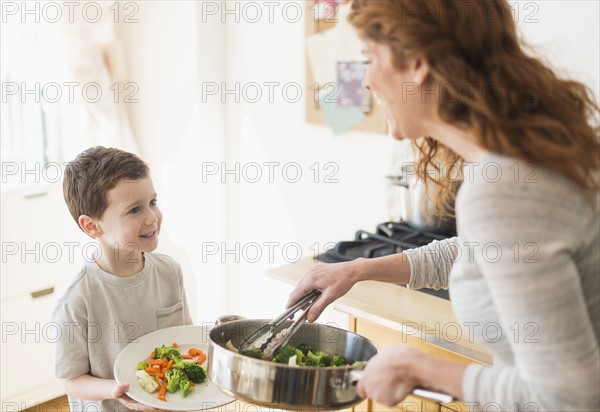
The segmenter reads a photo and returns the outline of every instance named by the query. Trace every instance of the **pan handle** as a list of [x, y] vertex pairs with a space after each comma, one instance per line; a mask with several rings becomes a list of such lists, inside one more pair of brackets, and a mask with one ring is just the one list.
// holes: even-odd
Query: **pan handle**
[[[412, 392], [413, 395], [421, 397], [442, 404], [446, 404], [451, 402], [455, 399], [450, 395], [445, 394], [438, 392], [432, 391], [421, 388], [415, 388]], [[364, 372], [363, 370], [351, 370], [349, 376], [350, 384], [354, 386], [358, 383]]]

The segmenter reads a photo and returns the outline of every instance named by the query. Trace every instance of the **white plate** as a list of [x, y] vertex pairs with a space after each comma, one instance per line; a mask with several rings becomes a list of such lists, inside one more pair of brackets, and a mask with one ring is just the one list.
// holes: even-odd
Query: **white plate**
[[128, 383], [131, 387], [126, 394], [136, 401], [155, 408], [173, 411], [184, 411], [203, 410], [218, 407], [232, 402], [235, 400], [224, 393], [208, 379], [204, 383], [196, 384], [194, 390], [184, 399], [179, 392], [172, 394], [167, 391], [167, 403], [158, 399], [158, 391], [149, 394], [138, 384], [136, 376], [138, 362], [148, 359], [152, 351], [158, 346], [170, 346], [174, 341], [178, 344], [182, 353], [186, 353], [189, 348], [194, 347], [208, 354], [208, 328], [200, 326], [189, 325], [162, 329], [149, 333], [130, 343], [119, 353], [115, 361], [114, 368], [115, 379], [117, 383]]

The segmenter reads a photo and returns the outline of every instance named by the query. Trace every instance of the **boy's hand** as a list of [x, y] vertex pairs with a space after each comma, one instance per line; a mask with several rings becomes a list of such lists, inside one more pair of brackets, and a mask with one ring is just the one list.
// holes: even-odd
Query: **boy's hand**
[[167, 412], [161, 409], [156, 409], [152, 407], [142, 404], [134, 400], [127, 395], [126, 394], [129, 388], [129, 384], [118, 384], [113, 390], [111, 394], [113, 398], [120, 402], [128, 408], [133, 411], [148, 412]]

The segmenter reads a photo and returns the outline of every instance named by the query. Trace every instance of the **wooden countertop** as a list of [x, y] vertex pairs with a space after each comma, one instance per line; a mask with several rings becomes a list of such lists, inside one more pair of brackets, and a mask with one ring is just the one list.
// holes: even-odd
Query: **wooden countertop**
[[[357, 284], [344, 296], [334, 303], [334, 308], [355, 317], [364, 319], [401, 332], [411, 336], [419, 337], [427, 342], [458, 353], [483, 363], [492, 364], [492, 356], [490, 352], [480, 345], [470, 340], [467, 332], [462, 330], [453, 313], [450, 301], [397, 285], [373, 281], [365, 281]], [[301, 279], [306, 271], [317, 263], [310, 257], [301, 259], [297, 262], [274, 268], [267, 271], [267, 276], [295, 286]]]

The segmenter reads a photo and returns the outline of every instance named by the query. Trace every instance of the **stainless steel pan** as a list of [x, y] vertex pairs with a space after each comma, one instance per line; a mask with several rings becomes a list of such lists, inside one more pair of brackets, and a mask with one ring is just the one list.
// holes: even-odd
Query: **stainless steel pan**
[[[356, 394], [356, 384], [363, 367], [296, 367], [255, 359], [235, 353], [225, 347], [229, 340], [237, 348], [243, 339], [269, 321], [267, 320], [236, 320], [220, 324], [213, 328], [209, 335], [208, 372], [210, 379], [226, 393], [238, 399], [265, 407], [296, 410], [334, 410], [350, 407], [363, 400]], [[358, 361], [367, 361], [378, 353], [378, 349], [371, 341], [354, 333], [326, 325], [305, 323], [289, 342], [294, 346], [303, 343], [310, 344], [316, 350], [320, 350], [330, 354], [341, 354], [351, 363]], [[433, 398], [439, 401], [449, 402], [449, 399]], [[430, 397], [427, 392], [421, 391], [420, 395]]]

